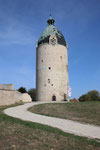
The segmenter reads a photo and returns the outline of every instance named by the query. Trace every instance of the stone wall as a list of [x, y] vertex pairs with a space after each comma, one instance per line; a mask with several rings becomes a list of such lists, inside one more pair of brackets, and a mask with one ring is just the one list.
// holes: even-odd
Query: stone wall
[[32, 100], [29, 94], [25, 93], [23, 93], [22, 95], [21, 93], [21, 98], [23, 102], [32, 102]]
[[7, 105], [16, 104], [14, 103], [23, 102], [32, 102], [32, 100], [30, 96], [31, 95], [29, 95], [26, 93], [23, 94], [17, 91], [13, 91], [7, 90], [9, 91], [5, 90], [0, 90], [0, 106]]
[[0, 84], [0, 90], [14, 90], [14, 85], [12, 84]]

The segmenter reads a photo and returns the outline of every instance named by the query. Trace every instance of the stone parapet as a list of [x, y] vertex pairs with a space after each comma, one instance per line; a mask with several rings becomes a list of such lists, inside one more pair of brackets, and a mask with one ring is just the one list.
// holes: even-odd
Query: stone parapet
[[0, 90], [9, 90], [10, 91], [14, 90], [14, 85], [12, 84], [0, 84]]

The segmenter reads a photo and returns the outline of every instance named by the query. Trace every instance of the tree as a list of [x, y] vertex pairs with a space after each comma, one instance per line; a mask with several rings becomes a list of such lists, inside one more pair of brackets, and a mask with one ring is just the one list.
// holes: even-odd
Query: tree
[[79, 101], [82, 102], [88, 101], [88, 96], [89, 95], [86, 94], [82, 95], [80, 98], [79, 96]]
[[32, 88], [28, 90], [28, 94], [31, 96], [32, 100], [32, 101], [36, 101], [36, 89]]
[[90, 90], [87, 94], [88, 96], [88, 100], [91, 101], [98, 101], [99, 99], [99, 95], [100, 95], [98, 91], [94, 90], [91, 91]]
[[22, 93], [27, 93], [27, 92], [26, 88], [22, 87], [21, 87], [17, 90]]
[[89, 92], [85, 94], [80, 97], [79, 96], [79, 100], [80, 102], [91, 101], [100, 101], [100, 93], [98, 91], [94, 90], [90, 91]]

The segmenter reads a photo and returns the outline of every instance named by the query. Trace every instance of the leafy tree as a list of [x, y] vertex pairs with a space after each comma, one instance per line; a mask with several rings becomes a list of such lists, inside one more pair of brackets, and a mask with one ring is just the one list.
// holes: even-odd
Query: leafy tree
[[100, 100], [100, 95], [98, 100], [99, 102]]
[[79, 96], [79, 101], [82, 102], [88, 101], [88, 96], [89, 95], [86, 94], [82, 95], [80, 98]]
[[80, 102], [91, 101], [100, 101], [100, 93], [98, 91], [94, 90], [90, 91], [89, 92], [85, 94], [80, 97], [79, 96], [79, 100]]
[[99, 99], [99, 95], [100, 95], [98, 91], [94, 90], [91, 91], [87, 93], [88, 97], [88, 100], [91, 101], [98, 101]]
[[32, 101], [36, 101], [36, 89], [32, 88], [28, 90], [28, 94], [31, 96], [32, 100]]
[[22, 93], [27, 93], [27, 92], [26, 88], [22, 87], [21, 87], [17, 90]]

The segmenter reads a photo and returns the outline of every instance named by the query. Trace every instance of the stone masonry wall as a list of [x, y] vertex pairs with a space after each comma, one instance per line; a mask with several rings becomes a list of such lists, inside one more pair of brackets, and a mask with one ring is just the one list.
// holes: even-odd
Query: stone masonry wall
[[58, 45], [53, 46], [50, 44], [41, 44], [37, 49], [37, 60], [36, 81], [37, 99], [39, 101], [52, 101], [54, 96], [56, 97], [56, 101], [61, 101], [65, 99], [67, 99], [68, 95], [68, 62], [67, 51], [67, 47], [60, 45], [56, 44]]
[[7, 90], [9, 91], [5, 90], [0, 90], [0, 106], [9, 105], [14, 104], [20, 102], [32, 102], [31, 97], [26, 93], [23, 94], [17, 91], [11, 91]]
[[0, 84], [0, 90], [14, 90], [14, 85], [12, 84]]

